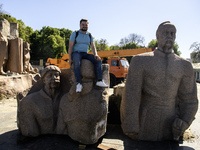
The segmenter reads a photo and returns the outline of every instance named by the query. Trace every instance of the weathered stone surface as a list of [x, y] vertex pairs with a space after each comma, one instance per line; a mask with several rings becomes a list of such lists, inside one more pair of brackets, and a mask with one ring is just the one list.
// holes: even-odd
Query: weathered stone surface
[[157, 31], [158, 47], [154, 52], [147, 53], [138, 55], [132, 58], [124, 92], [122, 99], [120, 112], [123, 132], [131, 138], [133, 139], [154, 141], [169, 140], [178, 140], [179, 138], [190, 125], [194, 119], [198, 106], [196, 84], [194, 78], [192, 66], [190, 62], [174, 54], [172, 48], [174, 43], [176, 31], [175, 27], [171, 23], [167, 22], [160, 25]]
[[16, 39], [9, 40], [9, 56], [8, 56], [9, 58], [7, 62], [7, 70], [11, 71], [12, 72], [23, 73], [23, 40], [20, 38], [14, 38]]
[[[83, 85], [83, 89], [81, 93], [76, 93], [75, 88], [74, 76], [71, 69], [66, 69], [61, 71], [60, 78], [60, 86], [59, 90], [53, 90], [55, 95], [50, 97], [52, 89], [47, 87], [48, 81], [43, 79], [47, 76], [48, 78], [48, 71], [44, 76], [42, 72], [42, 80], [38, 81], [31, 89], [27, 95], [19, 103], [19, 109], [18, 113], [19, 119], [19, 128], [24, 136], [37, 136], [41, 134], [66, 134], [76, 141], [86, 144], [92, 144], [98, 141], [99, 138], [105, 134], [106, 130], [108, 102], [108, 94], [107, 89], [99, 88], [95, 86], [96, 79], [94, 73], [94, 67], [90, 61], [86, 60], [82, 60], [81, 68], [83, 77], [82, 80]], [[103, 79], [108, 77], [108, 64], [106, 68], [104, 65], [103, 75]], [[53, 88], [54, 86], [52, 84], [48, 84]]]
[[[99, 138], [105, 134], [106, 130], [107, 119], [108, 107], [108, 94], [106, 89], [102, 89], [94, 86], [96, 82], [95, 77], [94, 68], [93, 64], [89, 61], [83, 59], [82, 62], [81, 69], [82, 81], [83, 89], [81, 93], [76, 93], [75, 90], [76, 86], [74, 74], [72, 77], [72, 86], [69, 92], [62, 97], [60, 105], [60, 110], [57, 130], [58, 134], [67, 134], [73, 139], [81, 143], [88, 144], [93, 144], [97, 142]], [[108, 66], [104, 64], [103, 78], [106, 83], [108, 76]]]
[[60, 83], [60, 69], [57, 67], [52, 65], [45, 68], [43, 71], [41, 78], [44, 85], [39, 91], [30, 94], [30, 93], [20, 101], [19, 100], [18, 115], [18, 126], [20, 130], [24, 136], [33, 136], [33, 137], [37, 136], [41, 134], [53, 134], [55, 130], [57, 120], [59, 104], [61, 96]]
[[30, 63], [30, 44], [27, 42], [23, 42], [23, 72], [26, 73], [33, 73], [33, 74], [38, 72], [38, 69], [35, 68], [35, 70]]
[[18, 38], [19, 37], [18, 28], [18, 24], [14, 22], [11, 22], [10, 25], [10, 35], [13, 37]]
[[21, 75], [5, 76], [0, 76], [0, 95], [2, 94], [7, 97], [15, 97], [17, 93], [23, 92], [23, 91], [28, 89], [32, 87], [33, 83], [33, 80], [35, 76], [26, 74], [27, 75]]
[[5, 71], [5, 65], [7, 61], [8, 57], [8, 42], [6, 41], [1, 41], [0, 39], [0, 75], [5, 75], [6, 74]]
[[0, 22], [0, 32], [2, 32], [2, 35], [6, 37], [6, 39], [8, 35], [9, 37], [10, 33], [10, 23], [5, 19], [1, 19]]
[[38, 73], [38, 68], [34, 69], [30, 63], [29, 64], [30, 59], [30, 55], [29, 50], [30, 52], [30, 46], [28, 42], [22, 42], [24, 41], [20, 38], [17, 37], [19, 37], [18, 32], [18, 24], [16, 23], [10, 23], [5, 19], [1, 19], [0, 22], [0, 42], [1, 40], [0, 47], [0, 75], [7, 75], [11, 72], [12, 73], [13, 72], [22, 74], [23, 73], [31, 73], [33, 74]]

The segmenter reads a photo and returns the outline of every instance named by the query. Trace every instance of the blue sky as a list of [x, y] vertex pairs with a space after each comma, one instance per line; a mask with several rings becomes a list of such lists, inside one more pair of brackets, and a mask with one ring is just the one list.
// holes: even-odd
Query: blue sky
[[145, 45], [146, 47], [151, 40], [156, 38], [155, 33], [159, 24], [165, 21], [170, 21], [176, 26], [177, 30], [176, 41], [179, 45], [179, 49], [182, 53], [181, 57], [189, 58], [191, 52], [190, 47], [193, 42], [200, 42], [200, 1], [198, 0], [84, 0], [34, 0], [0, 0], [0, 4], [3, 4], [3, 10], [10, 14], [12, 16], [23, 21], [26, 25], [31, 27], [35, 30], [40, 30], [44, 26], [48, 26], [58, 28], [65, 28], [73, 31], [79, 29], [79, 23], [80, 19], [85, 18], [89, 20], [89, 30], [95, 38], [99, 40], [102, 38], [107, 40], [109, 46], [114, 45], [119, 43], [121, 38], [127, 37], [129, 34], [134, 33], [141, 35], [145, 38]]

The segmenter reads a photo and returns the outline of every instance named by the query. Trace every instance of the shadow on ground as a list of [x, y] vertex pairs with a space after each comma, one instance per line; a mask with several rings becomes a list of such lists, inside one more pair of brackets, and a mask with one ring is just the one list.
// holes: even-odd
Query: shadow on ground
[[[189, 147], [183, 146], [179, 146], [179, 142], [170, 141], [158, 142], [138, 141], [134, 141], [124, 135], [119, 125], [108, 125], [106, 134], [95, 144], [93, 145], [88, 145], [86, 146], [74, 141], [69, 137], [64, 135], [43, 135], [36, 138], [25, 138], [25, 139], [21, 136], [19, 131], [17, 130], [10, 131], [0, 135], [0, 150], [76, 150], [80, 149], [95, 150], [105, 149], [110, 150], [118, 149], [131, 150], [193, 150], [195, 149]], [[120, 140], [121, 142], [120, 143], [116, 143], [115, 139], [116, 140]], [[103, 148], [99, 148], [98, 149], [99, 145], [102, 145], [99, 147], [105, 147]]]

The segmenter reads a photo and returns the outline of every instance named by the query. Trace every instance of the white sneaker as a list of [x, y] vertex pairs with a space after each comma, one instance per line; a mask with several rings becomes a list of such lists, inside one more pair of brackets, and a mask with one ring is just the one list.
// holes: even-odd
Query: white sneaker
[[79, 83], [76, 85], [76, 91], [77, 93], [82, 91], [83, 86]]
[[109, 86], [107, 85], [102, 81], [98, 81], [96, 84], [96, 86], [103, 87], [103, 88], [107, 88]]

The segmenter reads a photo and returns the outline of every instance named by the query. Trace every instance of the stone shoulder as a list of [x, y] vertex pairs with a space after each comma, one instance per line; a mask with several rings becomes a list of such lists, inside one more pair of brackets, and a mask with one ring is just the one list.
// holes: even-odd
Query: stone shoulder
[[22, 103], [31, 105], [35, 103], [35, 102], [39, 100], [38, 97], [40, 95], [40, 91], [39, 91], [32, 93], [28, 95], [22, 99]]
[[193, 72], [193, 68], [191, 62], [175, 54], [175, 60], [179, 62], [185, 70], [185, 72]]
[[137, 65], [141, 64], [140, 65], [147, 61], [147, 59], [151, 59], [154, 55], [154, 52], [146, 52], [148, 53], [144, 53], [133, 56], [131, 60], [131, 64], [135, 64], [133, 65], [139, 64]]

